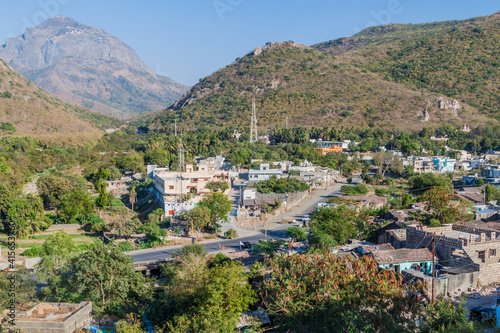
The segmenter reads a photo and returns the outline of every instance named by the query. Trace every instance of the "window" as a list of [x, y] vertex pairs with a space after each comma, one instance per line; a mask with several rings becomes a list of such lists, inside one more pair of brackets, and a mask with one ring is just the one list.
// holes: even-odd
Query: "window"
[[174, 186], [170, 185], [169, 184], [169, 189], [172, 190], [174, 189]]
[[485, 252], [487, 251], [479, 251], [478, 254], [479, 259], [481, 259], [484, 264], [485, 261]]
[[496, 249], [490, 249], [489, 252], [489, 256], [492, 257], [496, 256]]

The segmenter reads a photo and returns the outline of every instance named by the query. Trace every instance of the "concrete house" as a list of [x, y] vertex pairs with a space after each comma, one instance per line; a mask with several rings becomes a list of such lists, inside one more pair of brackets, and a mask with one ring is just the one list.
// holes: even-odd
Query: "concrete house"
[[283, 175], [283, 171], [280, 169], [271, 169], [269, 164], [267, 163], [261, 163], [258, 170], [253, 169], [249, 170], [248, 176], [248, 180], [251, 181], [258, 182], [268, 180], [271, 176], [275, 176], [280, 179]]
[[[193, 164], [186, 164], [185, 168], [185, 172], [172, 171], [168, 171], [163, 168], [153, 169], [147, 175], [152, 178], [153, 184], [153, 193], [164, 207], [165, 215], [172, 216], [184, 211], [188, 211], [194, 208], [199, 200], [204, 196], [212, 192], [205, 187], [211, 182], [222, 181], [230, 184], [230, 176], [229, 172], [221, 170], [217, 166], [217, 159], [207, 159], [198, 164], [199, 171], [194, 171]], [[178, 201], [180, 195], [185, 196], [189, 194], [191, 198], [181, 203]]]
[[403, 248], [398, 249], [382, 250], [375, 250], [368, 253], [377, 263], [380, 269], [393, 269], [397, 272], [400, 273], [405, 270], [413, 268], [417, 268], [425, 274], [431, 274], [433, 265], [432, 262], [432, 253], [426, 248], [415, 249]]
[[[499, 232], [493, 229], [487, 228], [480, 228], [470, 223], [460, 224], [447, 225], [437, 228], [417, 227], [407, 227], [406, 231], [407, 235], [406, 237], [407, 247], [415, 249], [420, 248], [432, 249], [432, 239], [435, 234], [435, 245], [437, 257], [449, 266], [456, 268], [465, 267], [473, 272], [463, 274], [473, 274], [468, 277], [471, 282], [467, 287], [477, 287], [477, 284], [486, 285], [500, 282], [500, 241]], [[449, 284], [453, 285], [453, 278], [449, 277]], [[454, 279], [464, 280], [456, 277]]]

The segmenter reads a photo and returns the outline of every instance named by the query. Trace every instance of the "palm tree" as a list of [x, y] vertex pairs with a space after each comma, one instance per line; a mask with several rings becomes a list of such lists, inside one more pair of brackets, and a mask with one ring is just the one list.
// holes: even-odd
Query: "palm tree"
[[134, 211], [134, 203], [136, 202], [136, 198], [137, 194], [136, 193], [135, 187], [134, 185], [131, 189], [129, 199], [129, 201], [131, 204], [132, 211]]
[[33, 231], [31, 227], [30, 223], [31, 222], [26, 219], [18, 219], [15, 223], [15, 233], [16, 237], [20, 240], [24, 237], [28, 236], [33, 233], [31, 232]]

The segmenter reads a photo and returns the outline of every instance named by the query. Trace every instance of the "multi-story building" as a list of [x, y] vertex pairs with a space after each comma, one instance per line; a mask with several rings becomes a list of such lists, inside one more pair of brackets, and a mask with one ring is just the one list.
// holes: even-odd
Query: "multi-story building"
[[433, 159], [434, 169], [439, 172], [443, 173], [448, 172], [454, 172], [455, 170], [456, 159], [443, 158], [437, 157]]
[[186, 164], [185, 172], [169, 171], [163, 168], [151, 170], [148, 175], [153, 180], [153, 192], [160, 201], [164, 207], [164, 210], [167, 216], [177, 215], [179, 212], [191, 210], [202, 197], [211, 192], [206, 186], [211, 182], [223, 181], [230, 184], [230, 177], [229, 172], [220, 170], [217, 166], [216, 160], [210, 160], [208, 159], [198, 164], [199, 171], [194, 171], [193, 164]]
[[478, 221], [475, 221], [464, 224], [445, 225], [437, 228], [417, 227], [406, 227], [406, 242], [407, 248], [422, 248], [426, 247], [432, 249], [434, 237], [436, 254], [444, 265], [454, 267], [454, 271], [459, 272], [460, 267], [464, 272], [477, 272], [471, 276], [471, 279], [478, 279], [467, 286], [472, 287], [477, 287], [478, 285], [486, 285], [500, 282], [500, 236], [498, 231], [488, 227], [484, 222]]
[[266, 163], [261, 163], [258, 170], [253, 169], [249, 170], [248, 175], [249, 182], [250, 181], [258, 182], [267, 180], [272, 176], [276, 176], [277, 178], [281, 178], [284, 172], [280, 169], [272, 169], [270, 168], [270, 164]]

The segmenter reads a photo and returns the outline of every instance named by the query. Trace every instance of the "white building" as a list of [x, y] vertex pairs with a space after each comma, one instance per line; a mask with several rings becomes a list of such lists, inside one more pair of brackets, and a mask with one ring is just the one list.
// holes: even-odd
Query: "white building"
[[164, 168], [153, 169], [152, 166], [148, 168], [148, 177], [152, 178], [153, 183], [153, 193], [160, 201], [164, 208], [166, 216], [170, 216], [177, 215], [183, 211], [188, 211], [195, 207], [197, 203], [206, 195], [213, 191], [205, 187], [211, 182], [215, 182], [224, 181], [230, 185], [230, 176], [228, 171], [216, 170], [215, 163], [208, 162], [204, 162], [199, 164], [198, 168], [204, 171], [194, 171], [192, 163], [185, 166], [186, 171], [181, 173], [177, 171], [169, 171]]
[[277, 178], [281, 178], [284, 172], [280, 169], [271, 169], [269, 164], [267, 163], [261, 163], [260, 166], [259, 170], [255, 170], [253, 169], [249, 170], [248, 177], [249, 181], [255, 181], [257, 182], [267, 180], [272, 176], [276, 176]]

